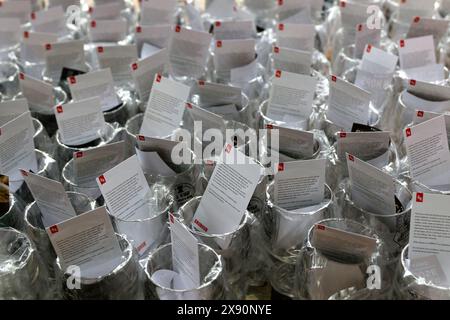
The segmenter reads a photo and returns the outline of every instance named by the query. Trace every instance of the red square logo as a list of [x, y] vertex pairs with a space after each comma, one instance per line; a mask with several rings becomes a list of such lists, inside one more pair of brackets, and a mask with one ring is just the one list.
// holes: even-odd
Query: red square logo
[[405, 40], [401, 39], [403, 40], [400, 40], [400, 46], [401, 48], [405, 47]]
[[198, 83], [198, 85], [202, 86], [205, 85], [205, 81], [201, 80], [199, 80]]
[[35, 12], [32, 12], [31, 15], [30, 14], [32, 20], [35, 20], [36, 19], [36, 15]]
[[274, 52], [278, 54], [280, 50], [279, 47], [274, 47]]
[[370, 53], [372, 48], [373, 47], [369, 44], [367, 47], [367, 51], [366, 49], [367, 53]]
[[416, 193], [416, 202], [422, 203], [424, 199], [423, 193]]
[[186, 108], [191, 109], [192, 109], [192, 107], [191, 103], [186, 103], [186, 106], [185, 104]]
[[138, 69], [138, 64], [137, 63], [133, 63], [132, 66], [132, 70], [134, 71]]
[[346, 7], [346, 2], [345, 1], [341, 1], [340, 4], [341, 7], [344, 8]]
[[105, 179], [104, 175], [102, 175], [98, 178], [101, 185], [104, 185], [106, 183], [106, 179]]
[[138, 140], [141, 141], [145, 141], [145, 137], [142, 135], [138, 135]]
[[221, 26], [221, 22], [220, 21], [216, 21], [215, 23], [215, 27], [220, 27]]
[[162, 76], [159, 74], [157, 74], [156, 78], [156, 82], [159, 83], [161, 82]]
[[422, 111], [417, 111], [417, 117], [423, 117], [424, 116], [424, 112]]
[[56, 110], [58, 114], [63, 113], [63, 107], [62, 106], [58, 106], [57, 105]]
[[83, 152], [79, 151], [77, 152], [76, 152], [75, 156], [76, 154], [76, 158], [80, 158], [83, 157]]
[[94, 20], [93, 21], [92, 20], [90, 24], [91, 28], [96, 28], [96, 21]]
[[273, 129], [273, 125], [271, 124], [267, 124], [266, 127], [266, 129]]
[[335, 82], [337, 81], [337, 77], [333, 75], [332, 74], [331, 79], [334, 83]]
[[88, 14], [89, 12], [91, 14], [93, 11], [93, 7], [90, 6], [88, 10]]
[[50, 227], [50, 230], [51, 234], [54, 234], [59, 232], [59, 230], [57, 225], [54, 225]]
[[321, 224], [317, 225], [317, 229], [320, 230], [325, 230], [326, 229], [324, 225], [319, 225]]
[[20, 73], [19, 75], [19, 79], [22, 80], [26, 79], [25, 78], [25, 77], [24, 73]]
[[285, 167], [284, 163], [279, 163], [278, 166], [278, 170], [279, 172], [283, 172]]
[[284, 24], [279, 24], [278, 27], [279, 30], [282, 31], [284, 30]]
[[25, 38], [29, 38], [29, 32], [28, 31], [24, 31], [23, 36]]
[[222, 41], [217, 41], [216, 44], [217, 47], [220, 48], [222, 47]]
[[276, 70], [275, 76], [278, 78], [281, 78], [282, 72], [281, 70]]
[[76, 77], [74, 76], [70, 76], [69, 79], [70, 84], [75, 84], [76, 82]]
[[354, 162], [354, 156], [352, 155], [348, 155], [348, 159], [353, 162]]
[[411, 86], [415, 86], [416, 84], [416, 80], [412, 79], [411, 79], [409, 83]]
[[97, 47], [97, 52], [99, 53], [103, 53], [104, 52], [104, 48], [102, 46], [98, 46], [100, 47]]
[[418, 16], [417, 15], [414, 19], [414, 23], [419, 23], [420, 21], [420, 17]]
[[339, 135], [340, 138], [346, 138], [346, 132], [340, 132]]
[[361, 32], [363, 27], [362, 24], [359, 24], [357, 28], [358, 31]]
[[179, 33], [181, 30], [181, 28], [178, 24], [175, 28], [175, 32]]
[[411, 128], [408, 128], [404, 131], [406, 132], [406, 136], [409, 137], [412, 135]]
[[137, 26], [136, 29], [136, 33], [141, 33], [142, 31], [142, 27], [141, 26]]
[[46, 43], [45, 48], [47, 51], [51, 50], [52, 47], [51, 44], [47, 44]]
[[231, 152], [232, 146], [231, 144], [228, 144], [226, 148], [226, 152], [229, 153]]
[[284, 1], [282, 0], [278, 0], [278, 5], [281, 6], [283, 5]]

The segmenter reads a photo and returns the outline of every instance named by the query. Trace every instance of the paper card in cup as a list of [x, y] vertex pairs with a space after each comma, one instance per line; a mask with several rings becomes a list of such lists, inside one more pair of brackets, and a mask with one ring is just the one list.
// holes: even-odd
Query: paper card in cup
[[47, 233], [58, 257], [61, 268], [64, 272], [71, 266], [78, 266], [81, 270], [81, 274], [83, 278], [89, 278], [93, 279], [105, 276], [114, 270], [124, 259], [117, 236], [114, 231], [110, 218], [104, 206], [77, 216], [63, 222], [50, 226], [46, 228]]
[[76, 213], [65, 191], [63, 186], [60, 182], [34, 174], [28, 171], [22, 170], [22, 175], [40, 211], [43, 224], [46, 228], [50, 226], [64, 221], [76, 216]]
[[19, 169], [24, 168], [37, 172], [38, 165], [35, 151], [35, 147], [33, 138], [35, 131], [30, 112], [26, 112], [0, 127], [0, 148], [1, 152], [0, 165], [0, 172], [9, 176], [10, 185], [10, 189], [13, 193], [22, 185], [23, 179]]
[[154, 25], [173, 24], [175, 17], [175, 9], [177, 4], [177, 0], [167, 0], [165, 1], [153, 0], [141, 2], [141, 12], [140, 23], [143, 25]]
[[254, 26], [254, 21], [250, 20], [239, 20], [237, 21], [217, 21], [214, 25], [214, 36], [215, 40], [223, 40], [250, 39], [254, 37], [256, 33], [255, 24]]
[[23, 95], [29, 102], [31, 111], [38, 112], [51, 113], [54, 103], [55, 99], [53, 86], [43, 81], [37, 79], [25, 74], [21, 73], [19, 76], [20, 86]]
[[296, 50], [283, 47], [273, 47], [273, 53], [274, 69], [281, 70], [293, 73], [301, 74], [306, 75], [310, 75], [311, 71], [312, 59], [312, 53], [308, 51]]
[[8, 122], [14, 119], [22, 114], [27, 112], [29, 111], [28, 102], [27, 100], [22, 98], [23, 99], [18, 99], [1, 102], [0, 103], [0, 126], [2, 126]]
[[21, 24], [25, 24], [29, 19], [32, 9], [30, 1], [24, 0], [16, 0], [14, 1], [6, 1], [2, 2], [0, 9], [0, 18], [15, 18], [19, 19]]
[[393, 74], [397, 65], [398, 61], [398, 57], [397, 56], [382, 50], [371, 44], [367, 44], [364, 48], [364, 55], [363, 53], [360, 69], [369, 72], [373, 74]]
[[277, 43], [279, 47], [284, 47], [304, 51], [313, 52], [314, 48], [314, 44], [316, 33], [314, 24], [304, 24], [284, 23], [280, 23], [277, 27]]
[[110, 45], [112, 46], [97, 47], [97, 56], [99, 64], [99, 67], [103, 69], [110, 68], [114, 81], [118, 81], [118, 82], [131, 79], [131, 70], [129, 66], [138, 59], [138, 54], [136, 45]]
[[113, 20], [114, 19], [108, 20], [102, 19], [98, 20], [91, 19], [88, 23], [88, 31], [89, 39], [93, 42], [118, 42], [124, 40], [127, 34], [127, 30], [128, 26], [126, 20], [120, 18]]
[[357, 59], [361, 59], [365, 51], [367, 45], [378, 47], [380, 45], [381, 35], [381, 28], [368, 28], [366, 24], [360, 24], [355, 28], [357, 28], [355, 40], [355, 52], [354, 57]]
[[136, 43], [138, 50], [141, 54], [141, 58], [144, 58], [149, 55], [150, 49], [144, 50], [144, 45], [146, 44], [156, 49], [151, 50], [156, 52], [156, 51], [167, 47], [170, 36], [172, 29], [171, 25], [165, 24], [167, 25], [160, 25], [150, 26], [144, 25], [136, 27], [135, 38]]
[[21, 24], [19, 18], [10, 18], [0, 17], [0, 47], [7, 47], [12, 46], [19, 43], [21, 34]]
[[69, 146], [77, 146], [85, 144], [100, 138], [102, 130], [105, 128], [105, 122], [103, 114], [101, 110], [101, 102], [99, 97], [94, 97], [88, 99], [80, 100], [60, 105], [54, 107], [54, 111], [59, 130], [60, 137], [63, 143]]
[[256, 55], [255, 48], [256, 43], [254, 39], [241, 39], [237, 40], [216, 40], [216, 44], [214, 48], [214, 54], [213, 58], [215, 69], [219, 72], [223, 70], [226, 71], [230, 70], [234, 68], [245, 66], [254, 61]]
[[415, 17], [411, 24], [408, 32], [406, 38], [415, 38], [424, 36], [433, 35], [434, 40], [437, 45], [448, 31], [449, 21], [444, 19], [435, 19], [424, 17]]
[[400, 65], [401, 69], [407, 69], [419, 67], [438, 63], [437, 62], [436, 57], [434, 40], [432, 34], [427, 36], [414, 38], [404, 39], [399, 40], [399, 51]]
[[120, 14], [121, 12], [124, 8], [124, 3], [120, 2], [106, 2], [108, 3], [97, 4], [93, 7], [89, 7], [90, 18], [93, 19], [97, 20], [106, 19], [116, 19], [120, 18]]
[[443, 64], [432, 64], [424, 66], [419, 67], [404, 69], [403, 71], [409, 79], [415, 79], [416, 81], [431, 82], [440, 82], [445, 80], [445, 68]]

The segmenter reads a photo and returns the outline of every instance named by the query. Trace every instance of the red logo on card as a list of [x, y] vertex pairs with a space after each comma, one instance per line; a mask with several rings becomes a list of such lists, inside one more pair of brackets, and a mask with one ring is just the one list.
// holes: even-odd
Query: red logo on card
[[51, 50], [52, 47], [51, 44], [47, 44], [46, 43], [45, 48], [47, 51]]
[[403, 40], [400, 40], [400, 46], [401, 48], [405, 47], [405, 40], [401, 39]]
[[282, 0], [278, 0], [278, 5], [281, 6], [283, 5], [284, 1]]
[[417, 116], [419, 117], [423, 117], [424, 116], [424, 112], [422, 111], [417, 111]]
[[348, 155], [348, 159], [353, 162], [354, 162], [354, 156], [352, 155]]
[[340, 138], [346, 138], [346, 132], [340, 132], [339, 135]]
[[76, 77], [74, 76], [70, 76], [69, 79], [70, 84], [75, 84], [76, 82]]
[[138, 135], [138, 140], [141, 141], [145, 141], [145, 137], [142, 135]]
[[50, 230], [51, 234], [54, 234], [59, 232], [58, 226], [54, 225], [50, 227]]
[[411, 79], [409, 83], [410, 83], [411, 86], [415, 86], [416, 84], [416, 80], [412, 79]]
[[161, 81], [162, 76], [159, 74], [157, 74], [156, 81], [158, 83], [162, 82]]
[[275, 76], [278, 78], [281, 78], [282, 72], [281, 70], [276, 70]]
[[57, 106], [56, 109], [57, 113], [60, 114], [58, 113], [63, 113], [63, 107], [61, 106]]
[[278, 54], [280, 50], [279, 47], [274, 47], [274, 52]]
[[89, 13], [91, 14], [93, 11], [93, 7], [89, 7], [88, 12]]
[[337, 81], [337, 77], [333, 75], [332, 74], [331, 79], [334, 83], [335, 82]]
[[357, 29], [360, 33], [361, 32], [363, 27], [362, 24], [359, 24]]
[[370, 53], [372, 48], [373, 47], [369, 44], [367, 47], [367, 53]]
[[175, 32], [179, 33], [181, 30], [181, 28], [178, 24], [175, 28]]
[[267, 124], [266, 127], [266, 129], [273, 129], [273, 125], [271, 124]]
[[416, 23], [420, 22], [420, 17], [418, 16], [414, 18], [414, 23]]
[[424, 199], [423, 194], [424, 193], [417, 193], [416, 196], [416, 202], [422, 203]]
[[279, 163], [278, 166], [278, 170], [279, 172], [283, 172], [285, 167], [284, 163]]
[[341, 1], [340, 4], [341, 7], [344, 8], [346, 7], [346, 2], [345, 1]]
[[185, 104], [186, 108], [191, 109], [192, 109], [192, 107], [191, 103], [186, 103], [186, 106]]
[[196, 219], [195, 218], [194, 222], [197, 226], [201, 228], [204, 232], [207, 232], [208, 230], [208, 228], [201, 223], [201, 222]]
[[215, 23], [215, 27], [220, 27], [221, 26], [221, 22], [220, 21], [216, 21]]
[[222, 47], [222, 41], [217, 41], [216, 44], [217, 47], [220, 48]]
[[138, 68], [138, 67], [137, 63], [133, 63], [132, 66], [132, 70], [137, 70]]
[[231, 152], [232, 146], [231, 144], [228, 144], [226, 148], [226, 152], [229, 153]]
[[199, 80], [198, 83], [198, 85], [202, 86], [205, 85], [205, 81], [201, 80]]
[[77, 152], [76, 152], [75, 156], [77, 157], [75, 158], [79, 158], [83, 157], [83, 152], [79, 151]]
[[20, 171], [22, 175], [23, 176], [27, 177], [28, 176], [28, 172], [27, 172], [24, 170], [20, 170]]
[[97, 47], [97, 52], [99, 53], [103, 53], [104, 52], [104, 48], [102, 46], [98, 46], [100, 47]]
[[28, 31], [24, 31], [23, 36], [25, 38], [29, 38], [29, 32]]
[[284, 24], [279, 24], [278, 27], [279, 30], [282, 31], [284, 30]]
[[174, 217], [172, 213], [169, 213], [169, 218], [171, 223], [173, 224], [175, 221]]
[[406, 3], [406, 0], [401, 0], [402, 5], [403, 4]]
[[326, 229], [324, 225], [317, 225], [317, 229], [320, 230], [325, 230]]
[[406, 136], [409, 137], [412, 135], [411, 128], [408, 128], [404, 131], [406, 132]]
[[20, 73], [19, 76], [20, 80], [24, 80], [25, 78], [25, 77], [24, 73]]
[[98, 178], [101, 185], [102, 185], [106, 183], [106, 179], [105, 179], [104, 175], [102, 175]]
[[96, 21], [95, 20], [91, 21], [91, 25], [90, 23], [91, 28], [96, 28]]
[[35, 12], [32, 12], [31, 15], [31, 19], [34, 20], [36, 19], [36, 15]]
[[137, 26], [136, 29], [136, 33], [141, 33], [142, 31], [142, 27], [141, 26]]

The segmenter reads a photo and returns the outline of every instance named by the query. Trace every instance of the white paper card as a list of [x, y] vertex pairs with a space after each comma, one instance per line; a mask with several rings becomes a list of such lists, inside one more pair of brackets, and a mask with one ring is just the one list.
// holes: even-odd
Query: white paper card
[[86, 71], [87, 67], [86, 66], [84, 51], [84, 42], [81, 40], [75, 40], [73, 41], [61, 42], [49, 44], [45, 44], [45, 52], [46, 70], [47, 76], [51, 77], [54, 83], [58, 83], [60, 79], [62, 70], [65, 67], [80, 70]]
[[407, 40], [401, 39], [399, 42], [399, 51], [400, 65], [402, 69], [406, 69], [419, 67], [434, 64], [436, 64], [436, 58], [435, 47], [434, 43], [433, 36], [429, 35], [429, 36], [415, 38], [405, 39]]
[[411, 25], [407, 34], [407, 38], [414, 38], [432, 35], [436, 44], [438, 44], [442, 38], [446, 33], [449, 25], [449, 21], [442, 19], [435, 19], [423, 17], [423, 18], [419, 17], [415, 17]]
[[279, 206], [287, 210], [294, 210], [299, 208], [318, 204], [322, 202], [324, 198], [325, 173], [326, 159], [319, 159], [317, 160], [296, 161], [283, 163], [278, 164], [278, 171], [275, 176], [274, 193], [275, 203]]
[[43, 224], [46, 228], [52, 225], [57, 224], [71, 218], [75, 217], [76, 213], [69, 199], [63, 186], [60, 182], [22, 170], [22, 175], [24, 180], [32, 194], [35, 201], [40, 210]]
[[111, 69], [111, 72], [115, 81], [119, 81], [131, 79], [131, 70], [129, 66], [138, 59], [137, 54], [137, 49], [135, 45], [112, 45], [114, 46], [97, 47], [97, 55], [100, 68], [104, 69], [109, 68]]
[[99, 20], [104, 19], [116, 19], [120, 17], [120, 14], [124, 7], [123, 3], [119, 2], [106, 2], [108, 3], [97, 4], [93, 7], [89, 7], [89, 10], [90, 18], [93, 19]]
[[392, 215], [396, 213], [395, 198], [395, 187], [393, 179], [390, 175], [350, 154], [347, 153], [347, 163], [351, 185], [351, 199], [357, 207], [361, 208], [369, 212], [382, 215]]
[[280, 47], [273, 47], [273, 65], [275, 69], [299, 74], [309, 75], [311, 74], [312, 56], [311, 52], [292, 49]]
[[238, 21], [219, 21], [215, 22], [214, 27], [214, 38], [217, 40], [248, 39], [253, 38], [256, 33], [254, 22], [251, 20], [240, 20]]
[[105, 128], [105, 122], [103, 114], [101, 110], [101, 103], [98, 97], [91, 98], [77, 101], [54, 107], [54, 111], [59, 130], [58, 131], [63, 143], [69, 146], [73, 146], [82, 145], [95, 140], [99, 138], [103, 129]]
[[[142, 52], [144, 44], [150, 45], [159, 49], [167, 47], [170, 36], [172, 29], [171, 25], [159, 25], [155, 26], [136, 26], [135, 41], [139, 52]], [[142, 54], [140, 58], [145, 58]]]
[[[131, 65], [132, 72], [132, 76], [134, 81], [135, 87], [139, 95], [140, 99], [142, 103], [147, 103], [153, 86], [153, 80], [157, 74], [162, 74], [165, 70], [168, 63], [168, 55], [166, 49], [161, 49], [151, 55], [136, 62]], [[144, 47], [148, 44], [144, 44]]]
[[141, 25], [153, 25], [172, 24], [174, 20], [175, 9], [177, 2], [176, 0], [167, 0], [163, 1], [157, 0], [148, 0], [141, 3], [141, 14], [140, 21]]
[[359, 24], [357, 27], [355, 41], [355, 58], [360, 60], [364, 53], [364, 51], [367, 45], [371, 45], [377, 47], [380, 45], [381, 35], [381, 29], [377, 28], [368, 28], [366, 24]]
[[110, 218], [104, 206], [47, 228], [47, 233], [58, 257], [63, 271], [74, 265], [80, 267], [82, 277], [95, 279], [106, 275], [112, 271], [121, 263], [123, 258], [117, 236], [114, 232]]
[[20, 173], [19, 168], [27, 169], [37, 173], [37, 160], [33, 138], [35, 131], [30, 112], [27, 112], [0, 127], [0, 172], [9, 176], [10, 180], [10, 189], [13, 193], [21, 186], [23, 179]]
[[142, 135], [150, 137], [166, 137], [179, 127], [185, 108], [185, 103], [189, 96], [190, 88], [183, 84], [157, 74], [155, 77], [149, 100], [144, 117], [140, 132]]
[[[259, 180], [261, 173], [261, 167], [253, 160], [247, 157], [239, 151], [228, 144], [223, 152], [223, 163], [217, 163], [199, 205], [193, 218], [193, 227], [202, 232], [219, 235], [233, 232], [240, 224]], [[218, 245], [223, 248], [227, 248], [231, 239], [227, 237], [218, 241]]]
[[27, 99], [16, 99], [16, 100], [12, 100], [6, 101], [0, 103], [0, 126], [2, 126], [8, 122], [29, 111]]
[[99, 96], [102, 111], [107, 111], [117, 107], [120, 103], [115, 91], [113, 79], [110, 68], [109, 68], [69, 77], [68, 82], [72, 97], [77, 101]]
[[445, 120], [444, 116], [440, 116], [417, 125], [410, 128], [405, 128], [405, 143], [409, 161], [412, 178], [430, 187], [446, 190], [450, 187], [450, 154], [448, 144]]
[[5, 1], [1, 3], [0, 10], [0, 18], [15, 18], [19, 19], [21, 24], [26, 23], [29, 19], [32, 10], [31, 6], [31, 2], [26, 0], [16, 0], [12, 1]]
[[365, 71], [376, 74], [390, 74], [394, 72], [398, 61], [398, 57], [390, 53], [384, 51], [370, 44], [365, 46], [364, 53], [362, 59], [360, 68]]
[[52, 33], [56, 34], [61, 33], [65, 30], [65, 17], [64, 12], [62, 6], [57, 6], [46, 9], [48, 10], [42, 10], [35, 12], [31, 12], [31, 20], [32, 30], [34, 31], [48, 33]]
[[55, 98], [54, 95], [53, 86], [47, 83], [32, 77], [28, 75], [21, 73], [19, 76], [20, 81], [20, 85], [23, 96], [27, 99], [30, 104], [31, 111], [38, 112], [50, 113], [54, 105]]
[[217, 40], [214, 50], [214, 65], [216, 69], [216, 72], [227, 71], [231, 69], [247, 65], [252, 62], [255, 58], [255, 40], [251, 39], [246, 39], [244, 40]]
[[330, 93], [328, 102], [327, 119], [334, 123], [337, 126], [346, 131], [350, 131], [351, 128], [354, 122], [358, 123], [365, 124], [369, 121], [369, 109], [371, 94], [368, 92], [358, 87], [335, 76], [330, 76]]
[[58, 36], [55, 34], [38, 32], [24, 31], [21, 48], [21, 59], [32, 62], [35, 61], [44, 61], [46, 51], [45, 44], [50, 43], [54, 43], [58, 41]]
[[267, 112], [267, 116], [272, 119], [289, 123], [294, 123], [310, 117], [312, 110], [312, 105], [316, 89], [317, 80], [314, 76], [296, 74], [279, 70], [277, 70], [272, 85], [269, 104]]
[[277, 32], [277, 42], [280, 47], [285, 47], [298, 50], [313, 52], [314, 48], [315, 34], [316, 36], [315, 26], [312, 24], [293, 24], [289, 23], [283, 24], [283, 23], [278, 25]]
[[122, 40], [126, 37], [127, 33], [127, 21], [123, 19], [109, 20], [90, 20], [88, 30], [89, 37], [92, 42], [118, 42]]
[[4, 48], [15, 45], [15, 44], [19, 43], [20, 39], [20, 35], [21, 27], [20, 20], [17, 18], [6, 18], [0, 17], [0, 48]]
[[200, 285], [200, 272], [199, 261], [198, 242], [188, 229], [171, 214], [169, 214], [172, 248], [172, 260], [173, 270], [186, 280], [184, 281], [187, 285], [184, 289], [188, 290], [198, 288]]

